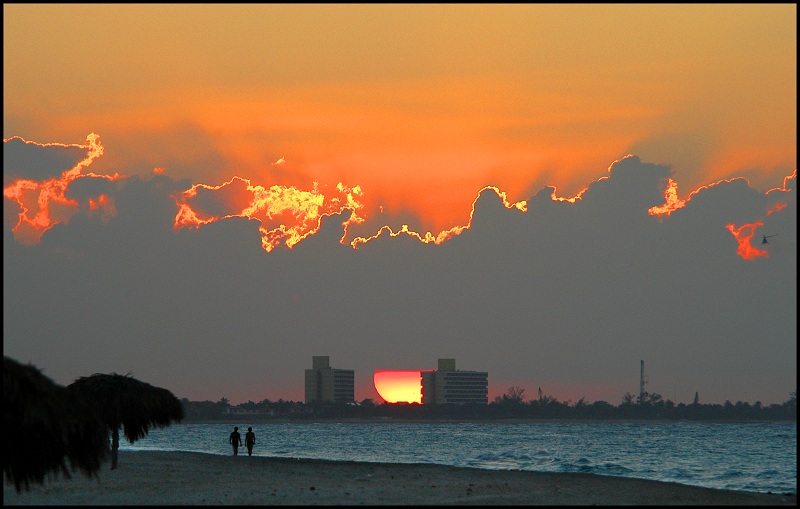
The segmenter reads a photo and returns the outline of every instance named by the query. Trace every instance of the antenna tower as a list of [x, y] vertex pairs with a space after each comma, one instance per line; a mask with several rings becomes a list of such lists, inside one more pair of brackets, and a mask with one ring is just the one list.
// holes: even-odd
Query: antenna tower
[[646, 381], [644, 373], [644, 362], [645, 361], [641, 360], [640, 369], [640, 386], [639, 401], [642, 402], [644, 401], [645, 393], [645, 389], [644, 389]]

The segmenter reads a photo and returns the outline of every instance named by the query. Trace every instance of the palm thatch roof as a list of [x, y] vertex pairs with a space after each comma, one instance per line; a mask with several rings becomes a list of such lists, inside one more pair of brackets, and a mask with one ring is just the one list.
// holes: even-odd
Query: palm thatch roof
[[112, 431], [122, 426], [125, 438], [131, 443], [146, 436], [151, 428], [158, 428], [167, 426], [173, 422], [180, 422], [184, 416], [184, 411], [179, 399], [167, 389], [156, 387], [136, 379], [129, 375], [95, 373], [90, 376], [79, 378], [67, 386], [68, 390], [79, 393], [93, 401], [100, 413], [102, 419]]
[[108, 433], [107, 428], [93, 408], [80, 396], [72, 393], [45, 376], [34, 365], [24, 365], [4, 355], [3, 383], [4, 401], [4, 448], [3, 461], [5, 482], [12, 482], [19, 493], [23, 486], [28, 490], [31, 482], [42, 484], [47, 474], [70, 476], [67, 461], [73, 471], [79, 470], [88, 476], [95, 476], [109, 453]]

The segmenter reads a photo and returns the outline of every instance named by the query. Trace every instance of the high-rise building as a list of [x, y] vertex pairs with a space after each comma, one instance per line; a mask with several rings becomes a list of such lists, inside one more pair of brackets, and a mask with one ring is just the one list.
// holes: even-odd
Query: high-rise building
[[350, 403], [354, 401], [354, 370], [336, 369], [330, 367], [329, 356], [312, 356], [312, 369], [305, 369], [305, 402], [346, 402]]
[[438, 370], [421, 371], [422, 383], [422, 404], [441, 404], [488, 403], [488, 373], [484, 372], [455, 370], [455, 359], [438, 359]]

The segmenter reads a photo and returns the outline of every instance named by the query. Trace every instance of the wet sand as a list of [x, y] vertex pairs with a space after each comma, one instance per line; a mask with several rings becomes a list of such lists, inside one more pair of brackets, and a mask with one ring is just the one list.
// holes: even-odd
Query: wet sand
[[796, 505], [796, 495], [757, 493], [709, 489], [672, 483], [584, 474], [513, 471], [493, 471], [445, 466], [346, 462], [262, 457], [242, 455], [236, 457], [184, 452], [160, 452], [120, 451], [118, 468], [112, 471], [107, 462], [96, 479], [75, 472], [70, 479], [52, 477], [43, 485], [31, 485], [30, 491], [15, 492], [13, 485], [4, 484], [4, 505]]

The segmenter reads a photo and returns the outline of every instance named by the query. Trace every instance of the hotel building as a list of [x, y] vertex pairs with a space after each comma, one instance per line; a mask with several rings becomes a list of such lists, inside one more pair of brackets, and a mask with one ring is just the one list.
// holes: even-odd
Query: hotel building
[[484, 372], [455, 370], [455, 359], [438, 359], [438, 370], [421, 371], [422, 383], [422, 404], [454, 404], [479, 403], [488, 404], [488, 373]]
[[312, 356], [312, 369], [305, 369], [305, 402], [343, 402], [352, 403], [354, 399], [354, 370], [336, 369], [330, 367], [329, 356]]

